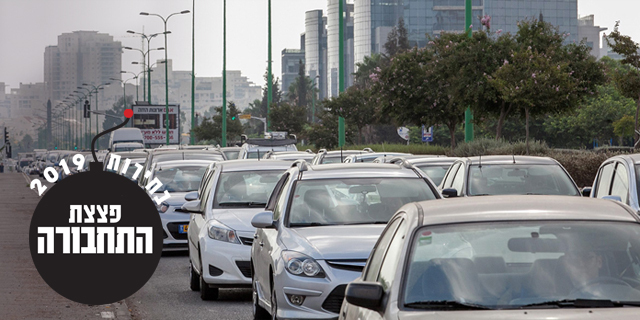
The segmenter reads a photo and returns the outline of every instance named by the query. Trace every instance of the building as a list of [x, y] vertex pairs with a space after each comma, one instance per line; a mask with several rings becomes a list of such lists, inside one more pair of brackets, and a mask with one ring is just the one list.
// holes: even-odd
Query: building
[[327, 76], [326, 72], [327, 60], [327, 28], [326, 30], [327, 21], [326, 17], [323, 17], [323, 10], [314, 10], [305, 12], [305, 69], [306, 74], [316, 85], [319, 90], [318, 94], [319, 101], [327, 97]]
[[300, 65], [304, 67], [305, 61], [305, 52], [304, 48], [300, 49], [283, 49], [281, 55], [282, 64], [281, 62], [282, 69], [281, 82], [282, 86], [281, 89], [283, 96], [287, 95], [290, 86], [295, 80], [299, 75]]
[[[365, 56], [370, 56], [376, 53], [381, 53], [388, 34], [397, 23], [399, 18], [403, 16], [403, 0], [389, 0], [385, 1], [375, 0], [355, 0], [354, 7], [354, 63], [359, 63], [363, 61]], [[410, 2], [413, 0], [406, 0]]]
[[[597, 58], [602, 57], [602, 50], [600, 42], [600, 33], [608, 29], [594, 25], [594, 15], [587, 15], [589, 16], [582, 17], [578, 19], [578, 41], [584, 41], [587, 46], [591, 48], [591, 54]], [[606, 53], [603, 55], [607, 55]]]
[[337, 96], [339, 91], [339, 18], [339, 1], [344, 1], [344, 35], [343, 39], [344, 43], [344, 66], [345, 88], [351, 85], [353, 81], [354, 63], [353, 55], [354, 49], [354, 4], [349, 3], [345, 0], [328, 0], [327, 17], [327, 80], [328, 97]]

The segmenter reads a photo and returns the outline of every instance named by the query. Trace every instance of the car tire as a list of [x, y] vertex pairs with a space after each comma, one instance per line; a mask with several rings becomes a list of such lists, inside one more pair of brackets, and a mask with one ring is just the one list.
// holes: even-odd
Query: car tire
[[[201, 299], [205, 301], [214, 300], [218, 300], [219, 290], [218, 288], [213, 288], [209, 287], [207, 283], [205, 282], [202, 274], [204, 273], [202, 270], [199, 279], [200, 295]], [[203, 270], [205, 269], [200, 269]]]
[[194, 271], [193, 264], [190, 260], [189, 270], [190, 280], [190, 289], [193, 291], [199, 291], [200, 289], [200, 278], [198, 274]]
[[259, 305], [256, 282], [254, 278], [252, 278], [252, 288], [253, 312], [253, 316], [254, 320], [265, 320], [272, 319], [270, 315], [264, 308]]

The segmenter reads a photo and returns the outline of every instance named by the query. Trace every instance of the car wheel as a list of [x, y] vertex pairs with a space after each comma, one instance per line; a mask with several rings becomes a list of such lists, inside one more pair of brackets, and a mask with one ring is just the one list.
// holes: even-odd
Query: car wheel
[[254, 277], [252, 280], [252, 291], [253, 309], [253, 314], [254, 320], [264, 320], [271, 319], [271, 318], [268, 312], [263, 308], [259, 305], [257, 289], [257, 287]]
[[190, 281], [190, 289], [193, 291], [199, 291], [200, 289], [200, 278], [196, 272], [194, 270], [192, 262], [190, 261], [189, 269]]
[[274, 286], [272, 282], [271, 289], [271, 319], [273, 320], [277, 320], [277, 302], [275, 286]]
[[[200, 286], [199, 284], [200, 290], [200, 295], [202, 300], [217, 300], [219, 292], [219, 288], [210, 288], [206, 282], [205, 282], [202, 274], [204, 273], [202, 270], [199, 278]], [[205, 269], [200, 269], [203, 270]]]

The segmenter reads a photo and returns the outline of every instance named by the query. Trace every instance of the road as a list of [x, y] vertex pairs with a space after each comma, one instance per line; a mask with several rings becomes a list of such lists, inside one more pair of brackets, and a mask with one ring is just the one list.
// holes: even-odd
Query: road
[[[0, 245], [0, 319], [137, 319], [251, 319], [251, 289], [221, 289], [219, 301], [202, 301], [198, 292], [191, 291], [188, 286], [188, 257], [186, 252], [171, 252], [163, 254], [157, 269], [147, 284], [135, 294], [125, 300], [112, 305], [96, 306], [87, 306], [70, 301], [54, 292], [42, 279], [33, 265], [29, 249], [28, 230], [32, 214], [40, 198], [35, 191], [29, 189], [29, 179], [37, 179], [36, 175], [29, 177], [19, 173], [5, 173], [0, 175]], [[49, 189], [56, 186], [40, 178], [44, 185]]]

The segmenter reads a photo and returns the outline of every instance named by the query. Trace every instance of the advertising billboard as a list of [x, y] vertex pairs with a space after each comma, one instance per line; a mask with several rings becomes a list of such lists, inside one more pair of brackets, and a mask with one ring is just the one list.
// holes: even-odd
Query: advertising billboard
[[[165, 105], [143, 105], [137, 104], [132, 106], [134, 114], [133, 117], [133, 126], [140, 129], [144, 138], [145, 144], [154, 145], [166, 144], [166, 133], [165, 129], [166, 111]], [[169, 132], [170, 144], [180, 144], [180, 126], [179, 119], [180, 106], [179, 105], [169, 105]]]

